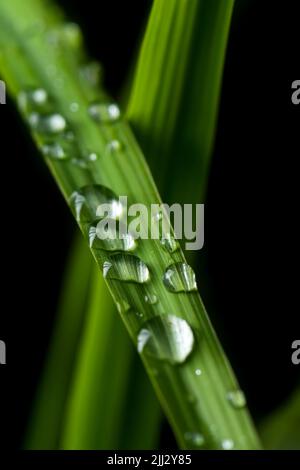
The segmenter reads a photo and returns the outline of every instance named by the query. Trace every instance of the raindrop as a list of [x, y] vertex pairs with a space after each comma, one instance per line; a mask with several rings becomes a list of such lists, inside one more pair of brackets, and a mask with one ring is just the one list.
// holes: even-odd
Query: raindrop
[[56, 143], [52, 143], [44, 144], [41, 148], [41, 149], [45, 156], [55, 160], [67, 160], [70, 158], [63, 147], [59, 143], [55, 142]]
[[222, 445], [222, 449], [226, 450], [230, 450], [233, 449], [234, 445], [234, 442], [230, 439], [224, 439], [221, 444]]
[[73, 193], [70, 198], [70, 204], [78, 222], [89, 222], [91, 223], [102, 218], [97, 214], [97, 210], [100, 206], [105, 204], [107, 211], [110, 210], [110, 217], [116, 219], [122, 214], [123, 207], [115, 194], [109, 189], [101, 185], [88, 185]]
[[175, 293], [182, 292], [188, 292], [197, 290], [197, 287], [195, 278], [195, 274], [192, 268], [188, 264], [179, 262], [181, 263], [175, 263], [168, 267], [163, 277], [163, 281], [166, 288], [170, 291]]
[[145, 302], [152, 305], [157, 303], [158, 301], [158, 299], [156, 295], [150, 293], [145, 296]]
[[107, 144], [107, 148], [109, 152], [118, 152], [122, 150], [122, 145], [120, 141], [115, 139], [114, 139]]
[[193, 446], [200, 447], [204, 445], [205, 440], [202, 434], [201, 434], [197, 432], [186, 432], [184, 435], [185, 438], [187, 442], [188, 443], [192, 444]]
[[112, 279], [127, 282], [139, 283], [140, 284], [145, 283], [150, 280], [150, 275], [149, 270], [147, 266], [139, 257], [129, 254], [118, 254], [110, 256], [109, 260], [105, 261], [103, 267], [103, 274], [106, 279]]
[[162, 316], [156, 316], [144, 324], [138, 335], [138, 352], [157, 359], [167, 361], [173, 364], [178, 364], [183, 363], [192, 352], [194, 343], [194, 336], [191, 328], [185, 320], [173, 315], [166, 315]]
[[46, 90], [42, 88], [31, 89], [33, 90], [24, 91], [20, 92], [18, 96], [18, 104], [20, 108], [23, 112], [28, 112], [31, 110], [39, 110], [44, 109], [44, 107], [48, 102], [48, 94]]
[[79, 104], [76, 102], [72, 102], [70, 105], [70, 111], [73, 113], [77, 112], [79, 109]]
[[80, 74], [82, 78], [88, 82], [92, 87], [97, 87], [95, 86], [99, 85], [102, 73], [102, 69], [100, 64], [97, 62], [91, 62], [81, 66], [80, 70]]
[[73, 22], [67, 22], [69, 23], [65, 23], [62, 27], [62, 32], [63, 38], [68, 45], [75, 49], [79, 49], [82, 43], [82, 33], [80, 28], [79, 25]]
[[58, 134], [64, 131], [66, 127], [66, 121], [62, 115], [56, 113], [47, 115], [42, 115], [38, 113], [32, 113], [29, 117], [29, 123], [32, 129], [37, 132], [43, 134]]
[[87, 158], [88, 158], [88, 160], [93, 162], [97, 160], [98, 159], [98, 155], [94, 152], [93, 152], [89, 154]]
[[169, 233], [163, 236], [160, 241], [161, 244], [165, 249], [167, 251], [170, 253], [173, 253], [178, 250], [179, 246], [179, 245], [176, 239]]
[[105, 218], [106, 219], [98, 223], [92, 225], [89, 230], [89, 241], [91, 249], [102, 249], [108, 251], [133, 251], [136, 247], [136, 242], [134, 238], [130, 233], [126, 232], [126, 227], [122, 223], [118, 222], [114, 219]]
[[227, 394], [227, 398], [233, 407], [238, 409], [243, 408], [246, 406], [246, 399], [244, 394], [243, 391], [238, 389], [239, 390], [235, 390], [231, 391]]
[[118, 106], [114, 103], [95, 102], [91, 104], [90, 105], [88, 109], [89, 114], [95, 121], [103, 123], [109, 123], [117, 121], [120, 117], [120, 110]]
[[202, 373], [201, 369], [196, 369], [195, 371], [195, 375], [200, 376]]

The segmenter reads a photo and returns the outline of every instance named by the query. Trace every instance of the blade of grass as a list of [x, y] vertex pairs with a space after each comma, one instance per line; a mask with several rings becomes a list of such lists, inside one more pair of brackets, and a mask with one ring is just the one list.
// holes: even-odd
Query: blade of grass
[[294, 392], [289, 399], [267, 418], [263, 422], [260, 427], [260, 435], [266, 449], [277, 450], [300, 450], [300, 389], [294, 390]]
[[[237, 384], [224, 354], [216, 337], [197, 293], [173, 294], [165, 289], [160, 278], [170, 262], [170, 255], [164, 252], [159, 242], [150, 239], [139, 244], [135, 254], [151, 268], [151, 281], [148, 287], [106, 279], [115, 301], [129, 303], [134, 310], [143, 314], [143, 318], [122, 311], [122, 317], [134, 342], [145, 322], [155, 318], [163, 323], [167, 311], [179, 316], [193, 328], [195, 343], [192, 354], [187, 361], [179, 366], [150, 357], [146, 350], [142, 352], [142, 359], [175, 432], [181, 447], [199, 447], [199, 439], [191, 441], [190, 437], [194, 431], [202, 432], [205, 448], [257, 448], [259, 444], [246, 409], [236, 409], [227, 398], [228, 393], [236, 390]], [[101, 156], [105, 156], [108, 144], [113, 140], [120, 140], [123, 146], [120, 158], [101, 158], [99, 162], [88, 164], [86, 168], [47, 159], [48, 164], [68, 202], [72, 193], [87, 184], [103, 183], [120, 194], [129, 195], [129, 203], [138, 202], [147, 206], [160, 201], [154, 184], [130, 129], [122, 119], [112, 125], [100, 125], [93, 122], [86, 111], [89, 103], [84, 94], [81, 83], [77, 78], [77, 71], [65, 62], [62, 52], [45, 41], [43, 36], [27, 39], [24, 35], [24, 27], [34, 22], [39, 12], [28, 2], [29, 10], [17, 0], [1, 5], [1, 18], [7, 18], [0, 34], [23, 49], [23, 70], [26, 74], [16, 74], [11, 54], [4, 53], [2, 60], [3, 73], [13, 97], [25, 89], [30, 78], [32, 86], [44, 86], [52, 98], [53, 112], [62, 114], [75, 134], [76, 143], [82, 148], [91, 148]], [[152, 332], [157, 341], [157, 354], [161, 354], [165, 342], [172, 341], [172, 331], [166, 330], [162, 337]], [[145, 304], [144, 297], [149, 288], [159, 299], [158, 306]], [[104, 253], [93, 252], [100, 267], [108, 260]], [[50, 63], [57, 70], [55, 83], [46, 73]], [[124, 276], [134, 259], [126, 259], [119, 275]], [[80, 111], [74, 116], [69, 107], [75, 99]], [[184, 262], [183, 253], [179, 250], [173, 256], [173, 261]], [[92, 209], [89, 198], [84, 200], [84, 207], [88, 212]], [[16, 18], [14, 12], [16, 5], [24, 14]], [[33, 133], [39, 145], [43, 139], [42, 135]], [[183, 334], [180, 341], [187, 342], [187, 337]], [[27, 120], [29, 116], [25, 112], [23, 117]], [[84, 233], [86, 227], [80, 224]], [[200, 380], [198, 370], [202, 370]], [[99, 98], [104, 99], [102, 92]]]
[[75, 361], [74, 352], [77, 348], [84, 319], [82, 313], [86, 307], [88, 290], [93, 264], [93, 260], [87, 248], [83, 243], [82, 238], [77, 237], [74, 243], [63, 283], [62, 296], [57, 314], [57, 320], [53, 334], [53, 339], [38, 389], [34, 410], [30, 420], [27, 438], [24, 447], [31, 449], [57, 449], [59, 435], [62, 424], [62, 419]]
[[[167, 200], [179, 202], [203, 202], [206, 190], [209, 167], [216, 125], [217, 113], [225, 55], [234, 0], [223, 2], [216, 0], [186, 0], [171, 2], [156, 0], [153, 7], [141, 51], [133, 88], [127, 112], [127, 117], [132, 125], [143, 148], [147, 149], [147, 156], [151, 169], [159, 188], [167, 188]], [[178, 175], [190, 184], [178, 186]], [[150, 123], [154, 121], [155, 125], [153, 130]]]
[[83, 336], [75, 375], [69, 398], [66, 412], [64, 417], [65, 427], [60, 445], [64, 449], [114, 449], [118, 442], [120, 429], [120, 417], [125, 404], [124, 386], [127, 382], [132, 358], [132, 347], [128, 342], [128, 337], [124, 333], [125, 327], [118, 321], [116, 309], [114, 308], [107, 312], [100, 306], [107, 306], [111, 309], [110, 295], [104, 282], [100, 277], [99, 271], [95, 265], [94, 269], [93, 282], [91, 289], [92, 294], [87, 314], [88, 319]]

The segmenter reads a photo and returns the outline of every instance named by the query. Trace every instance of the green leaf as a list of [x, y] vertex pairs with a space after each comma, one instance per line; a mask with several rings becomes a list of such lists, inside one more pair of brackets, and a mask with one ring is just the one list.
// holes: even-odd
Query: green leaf
[[300, 389], [298, 388], [288, 399], [284, 404], [283, 404], [268, 417], [263, 422], [260, 427], [260, 435], [266, 449], [280, 450], [300, 450]]
[[[238, 395], [238, 386], [227, 360], [210, 323], [198, 293], [194, 292], [173, 293], [166, 289], [161, 279], [171, 263], [185, 263], [181, 249], [172, 255], [164, 250], [159, 241], [150, 239], [140, 241], [134, 254], [108, 255], [106, 251], [93, 249], [93, 254], [100, 268], [104, 268], [107, 283], [115, 301], [121, 304], [121, 316], [134, 342], [138, 348], [152, 382], [181, 446], [185, 448], [203, 448], [214, 449], [223, 448], [250, 449], [260, 447], [246, 408], [229, 398]], [[74, 135], [72, 156], [77, 150], [80, 163], [71, 160], [60, 161], [53, 157], [46, 156], [46, 160], [67, 201], [71, 206], [85, 237], [95, 216], [95, 208], [104, 200], [110, 200], [114, 209], [119, 207], [110, 191], [129, 197], [129, 203], [143, 203], [149, 208], [151, 204], [160, 203], [160, 198], [142, 154], [128, 125], [122, 118], [116, 119], [118, 111], [114, 103], [110, 108], [105, 92], [98, 89], [94, 97], [100, 106], [89, 110], [91, 97], [90, 88], [80, 80], [78, 70], [73, 62], [67, 61], [63, 53], [63, 41], [59, 48], [45, 40], [45, 34], [27, 38], [24, 34], [24, 27], [29, 27], [36, 22], [36, 11], [29, 0], [26, 4], [32, 6], [21, 19], [13, 13], [20, 2], [15, 0], [0, 6], [1, 17], [6, 19], [0, 37], [22, 49], [23, 53], [19, 58], [22, 63], [23, 75], [17, 74], [11, 55], [5, 52], [1, 62], [2, 71], [13, 96], [18, 95], [30, 86], [45, 88], [50, 98], [48, 102], [51, 119], [40, 111], [35, 111], [34, 117], [27, 109], [22, 108], [23, 118], [33, 126], [33, 135], [38, 145], [44, 149], [46, 133], [58, 132], [55, 143], [64, 137], [64, 122]], [[158, 300], [157, 304], [145, 303], [145, 295], [155, 295]], [[99, 156], [98, 160], [84, 161], [88, 150]], [[55, 78], [49, 76], [49, 65], [55, 72]], [[78, 111], [74, 113], [71, 106], [75, 101]], [[113, 149], [117, 153], [108, 156], [107, 151]], [[95, 118], [100, 118], [100, 123], [91, 118], [91, 110]], [[105, 185], [109, 190], [94, 185]], [[120, 145], [111, 145], [118, 140]]]
[[89, 286], [93, 264], [92, 257], [80, 238], [76, 238], [68, 263], [62, 290], [62, 297], [60, 302], [50, 350], [44, 368], [38, 389], [33, 413], [29, 424], [25, 447], [31, 449], [57, 449], [67, 396], [69, 389], [76, 359], [74, 352], [78, 349], [78, 345], [81, 332], [85, 319], [82, 313], [85, 311], [88, 299]]

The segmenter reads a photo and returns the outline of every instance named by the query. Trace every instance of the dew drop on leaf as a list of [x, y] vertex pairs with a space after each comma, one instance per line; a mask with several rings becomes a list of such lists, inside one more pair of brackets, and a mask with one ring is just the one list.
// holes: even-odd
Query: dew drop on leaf
[[89, 230], [89, 240], [90, 248], [95, 250], [100, 249], [107, 251], [133, 251], [136, 247], [136, 242], [134, 238], [131, 234], [126, 231], [121, 222], [118, 222], [114, 219], [105, 218], [105, 220], [98, 222], [94, 223]]
[[116, 219], [122, 215], [123, 207], [115, 193], [105, 186], [99, 185], [87, 185], [77, 191], [73, 192], [70, 198], [70, 205], [76, 218], [79, 223], [87, 222], [92, 223], [96, 220], [100, 220], [101, 216], [98, 216], [97, 209], [101, 206], [105, 204], [111, 218]]
[[238, 389], [236, 390], [231, 391], [227, 394], [227, 398], [231, 405], [235, 408], [240, 409], [245, 407], [246, 405], [246, 399], [243, 391]]
[[137, 343], [138, 352], [157, 359], [167, 361], [173, 364], [178, 364], [183, 363], [192, 352], [194, 344], [194, 337], [192, 329], [185, 320], [173, 315], [165, 315], [163, 316], [156, 316], [144, 324], [138, 335]]
[[66, 122], [65, 118], [61, 115], [56, 113], [45, 115], [43, 115], [35, 112], [30, 114], [28, 121], [32, 129], [38, 133], [48, 135], [52, 135], [59, 134], [66, 129]]
[[93, 102], [95, 103], [90, 104], [88, 111], [89, 115], [96, 121], [102, 123], [111, 123], [117, 121], [120, 117], [120, 110], [117, 104], [113, 103]]
[[103, 269], [103, 274], [106, 279], [112, 279], [121, 281], [126, 282], [131, 282], [141, 284], [148, 282], [150, 278], [149, 270], [147, 266], [139, 257], [129, 254], [117, 254], [110, 256], [108, 260], [104, 262]]
[[192, 268], [186, 263], [179, 263], [175, 263], [168, 267], [163, 277], [163, 281], [166, 288], [170, 291], [175, 293], [184, 292], [197, 291], [197, 286], [195, 278], [195, 274]]
[[190, 444], [191, 445], [194, 447], [200, 447], [204, 445], [205, 441], [203, 435], [197, 432], [186, 432], [184, 435], [185, 439], [187, 443], [187, 448]]
[[178, 250], [179, 246], [179, 245], [176, 239], [169, 233], [167, 234], [161, 238], [160, 242], [167, 252], [172, 253], [173, 253]]

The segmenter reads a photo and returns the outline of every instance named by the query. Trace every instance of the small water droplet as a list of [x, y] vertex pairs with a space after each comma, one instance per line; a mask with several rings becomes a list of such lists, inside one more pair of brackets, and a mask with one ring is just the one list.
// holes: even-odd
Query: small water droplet
[[136, 247], [136, 242], [132, 235], [126, 231], [126, 227], [120, 222], [118, 222], [114, 219], [105, 218], [107, 219], [99, 222], [92, 225], [89, 230], [89, 241], [91, 249], [101, 249], [107, 251], [133, 251]]
[[73, 22], [67, 22], [62, 26], [62, 30], [61, 30], [63, 37], [63, 38], [67, 44], [71, 47], [75, 49], [79, 49], [81, 47], [83, 39], [82, 37], [82, 33], [80, 28], [79, 25]]
[[87, 169], [88, 167], [88, 166], [87, 162], [80, 158], [72, 158], [71, 163], [76, 166], [83, 169]]
[[150, 277], [149, 269], [145, 263], [141, 259], [136, 256], [129, 254], [118, 254], [110, 256], [109, 260], [105, 261], [103, 267], [103, 274], [105, 278], [117, 280], [125, 282], [132, 282], [141, 284], [149, 281]]
[[44, 107], [48, 102], [48, 95], [47, 91], [42, 88], [31, 89], [33, 90], [24, 91], [20, 92], [18, 96], [18, 104], [20, 108], [23, 112], [27, 112], [31, 110], [39, 110], [44, 109]]
[[126, 313], [130, 311], [131, 309], [130, 305], [126, 302], [128, 301], [123, 300], [119, 302], [117, 302], [117, 308], [120, 314], [121, 313]]
[[202, 434], [201, 434], [197, 432], [186, 432], [184, 435], [186, 441], [194, 446], [199, 447], [203, 446], [205, 440]]
[[79, 104], [76, 102], [72, 102], [70, 105], [70, 111], [73, 113], [78, 112], [79, 108]]
[[168, 267], [163, 277], [163, 281], [166, 288], [170, 291], [175, 293], [182, 292], [188, 292], [197, 290], [197, 287], [195, 278], [195, 274], [192, 268], [188, 264], [179, 262], [181, 263], [175, 263]]
[[160, 242], [161, 244], [165, 249], [167, 251], [170, 253], [173, 253], [178, 250], [179, 246], [179, 245], [176, 239], [169, 233], [168, 233], [161, 238]]
[[200, 376], [202, 373], [201, 369], [196, 369], [195, 371], [195, 375]]
[[157, 359], [167, 361], [173, 364], [179, 363], [183, 363], [192, 352], [194, 343], [194, 336], [191, 328], [185, 320], [173, 315], [156, 316], [144, 324], [138, 335], [138, 352]]
[[104, 204], [110, 209], [110, 217], [116, 219], [122, 214], [123, 208], [119, 200], [113, 191], [101, 185], [88, 185], [73, 193], [70, 198], [70, 204], [78, 222], [89, 222], [91, 223], [102, 218], [97, 213], [97, 209]]
[[109, 152], [118, 152], [122, 150], [122, 145], [120, 141], [115, 139], [114, 139], [107, 144], [107, 148]]
[[80, 74], [82, 78], [88, 82], [92, 87], [95, 87], [99, 85], [101, 79], [102, 71], [101, 65], [97, 62], [91, 62], [81, 66], [80, 70]]
[[226, 450], [230, 450], [233, 449], [234, 445], [234, 444], [233, 440], [229, 439], [224, 439], [221, 444], [222, 445], [222, 449]]
[[33, 130], [39, 133], [44, 134], [58, 134], [64, 131], [66, 127], [66, 122], [63, 116], [57, 113], [46, 115], [42, 115], [38, 113], [32, 113], [29, 117], [28, 121]]
[[89, 115], [96, 121], [102, 123], [110, 123], [116, 121], [120, 118], [120, 110], [118, 106], [114, 103], [109, 103], [95, 102], [90, 105], [88, 109]]
[[97, 160], [98, 159], [98, 155], [94, 152], [90, 153], [88, 156], [88, 160], [93, 162]]
[[150, 293], [146, 295], [145, 298], [146, 303], [153, 305], [157, 303], [158, 301], [158, 299], [156, 295]]
[[228, 392], [227, 397], [228, 401], [230, 402], [233, 407], [238, 409], [243, 408], [246, 406], [246, 399], [244, 394], [242, 390], [236, 389], [238, 390], [235, 390]]
[[57, 160], [68, 160], [69, 156], [66, 152], [64, 148], [59, 143], [55, 142], [54, 143], [50, 142], [52, 143], [44, 144], [41, 148], [42, 152], [48, 157]]

